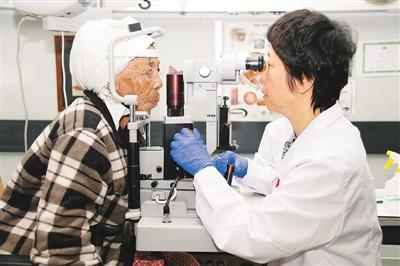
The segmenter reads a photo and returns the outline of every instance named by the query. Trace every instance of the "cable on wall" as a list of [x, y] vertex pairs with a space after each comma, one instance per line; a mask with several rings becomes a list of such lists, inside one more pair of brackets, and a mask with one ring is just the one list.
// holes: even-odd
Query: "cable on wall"
[[27, 151], [28, 147], [28, 123], [29, 119], [27, 106], [25, 96], [23, 85], [22, 74], [21, 63], [21, 59], [20, 38], [20, 31], [22, 24], [26, 21], [36, 21], [36, 18], [29, 16], [24, 16], [19, 22], [17, 28], [17, 58], [18, 80], [21, 93], [24, 110], [25, 115], [24, 132], [24, 148], [25, 152]]
[[62, 30], [61, 35], [61, 58], [62, 76], [62, 88], [64, 101], [64, 105], [65, 109], [68, 107], [68, 104], [66, 90], [66, 82], [65, 65], [64, 59], [65, 45], [65, 40], [64, 33]]

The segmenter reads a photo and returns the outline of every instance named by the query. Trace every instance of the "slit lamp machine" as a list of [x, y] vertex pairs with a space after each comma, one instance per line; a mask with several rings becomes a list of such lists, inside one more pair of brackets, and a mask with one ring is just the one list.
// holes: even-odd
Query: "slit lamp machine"
[[[217, 95], [218, 86], [224, 84], [237, 84], [240, 70], [262, 71], [264, 64], [264, 57], [211, 60], [185, 61], [183, 73], [171, 73], [167, 75], [167, 114], [163, 121], [163, 147], [148, 146], [139, 148], [138, 131], [151, 121], [146, 113], [136, 111], [137, 95], [127, 95], [122, 97], [116, 93], [114, 75], [114, 51], [116, 44], [129, 38], [144, 34], [149, 34], [155, 38], [163, 35], [164, 31], [158, 27], [151, 27], [126, 34], [115, 39], [111, 43], [109, 49], [110, 90], [114, 97], [130, 108], [128, 159], [127, 163], [128, 171], [127, 181], [128, 191], [128, 210], [123, 228], [124, 242], [127, 249], [125, 254], [132, 254], [132, 251], [177, 251], [200, 252], [215, 252], [219, 251], [203, 226], [195, 211], [195, 192], [193, 184], [193, 178], [176, 164], [169, 155], [170, 145], [173, 135], [185, 127], [193, 129], [193, 117], [184, 114], [185, 90], [185, 84], [188, 104], [196, 89], [206, 91], [206, 144], [208, 152], [212, 154], [217, 150], [236, 149], [236, 144], [232, 142], [231, 129], [229, 118], [229, 108], [226, 102], [227, 97], [223, 98], [223, 103]], [[129, 264], [132, 258], [128, 256], [124, 264]]]

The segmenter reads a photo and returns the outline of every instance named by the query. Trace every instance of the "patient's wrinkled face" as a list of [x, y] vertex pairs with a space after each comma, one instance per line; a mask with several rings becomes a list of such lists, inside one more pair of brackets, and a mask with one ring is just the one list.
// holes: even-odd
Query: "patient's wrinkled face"
[[148, 57], [137, 57], [130, 61], [128, 65], [116, 76], [116, 85], [118, 93], [122, 96], [127, 95], [138, 95], [137, 110], [150, 112], [157, 104], [160, 98], [159, 93], [162, 83], [159, 73], [159, 65], [160, 63], [158, 58]]

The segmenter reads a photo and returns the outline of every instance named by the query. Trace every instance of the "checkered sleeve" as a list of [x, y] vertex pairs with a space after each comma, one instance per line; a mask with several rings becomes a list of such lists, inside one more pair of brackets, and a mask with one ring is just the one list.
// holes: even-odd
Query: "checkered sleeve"
[[58, 137], [51, 152], [47, 170], [38, 207], [37, 226], [35, 234], [35, 241], [32, 248], [32, 262], [40, 264], [53, 265], [64, 265], [68, 264], [79, 265], [96, 265], [101, 263], [101, 259], [96, 253], [95, 246], [91, 244], [90, 221], [96, 213], [96, 209], [103, 204], [107, 189], [107, 185], [103, 180], [104, 176], [112, 176], [111, 166], [106, 147], [92, 131], [82, 129], [69, 131]]

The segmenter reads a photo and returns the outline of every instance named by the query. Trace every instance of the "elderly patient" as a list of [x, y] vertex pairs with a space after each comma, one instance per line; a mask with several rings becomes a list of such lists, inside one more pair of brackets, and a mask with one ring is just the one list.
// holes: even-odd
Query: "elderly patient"
[[[56, 265], [76, 264], [80, 265], [115, 264], [122, 260], [120, 253], [121, 244], [116, 237], [106, 237], [101, 246], [95, 246], [92, 242], [91, 228], [100, 223], [118, 225], [124, 222], [127, 205], [125, 178], [127, 171], [124, 145], [127, 141], [122, 133], [127, 125], [129, 110], [112, 97], [108, 88], [108, 60], [107, 53], [110, 40], [116, 36], [129, 32], [129, 25], [137, 22], [129, 17], [119, 21], [111, 20], [92, 21], [87, 23], [77, 32], [71, 52], [70, 67], [73, 78], [85, 92], [86, 96], [76, 100], [53, 121], [38, 137], [23, 158], [16, 171], [10, 179], [0, 202], [0, 252], [4, 254], [15, 254], [30, 255], [32, 263]], [[149, 111], [156, 106], [159, 99], [159, 89], [162, 85], [158, 71], [159, 63], [153, 38], [147, 35], [134, 38], [120, 44], [115, 48], [115, 52], [131, 56], [115, 58], [115, 77], [117, 90], [120, 95], [133, 94], [138, 95], [138, 110]]]

